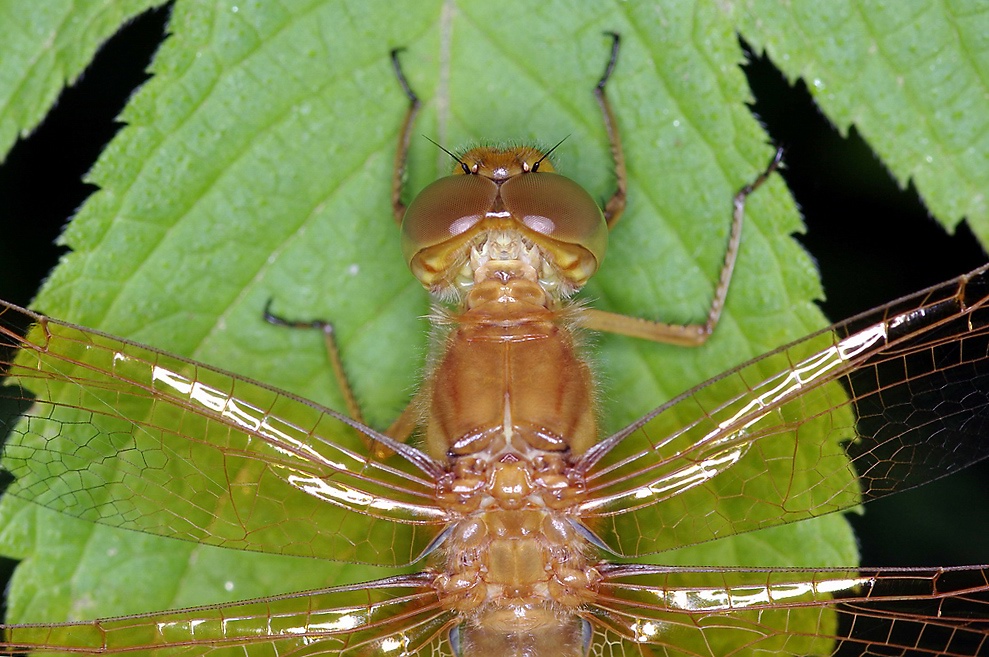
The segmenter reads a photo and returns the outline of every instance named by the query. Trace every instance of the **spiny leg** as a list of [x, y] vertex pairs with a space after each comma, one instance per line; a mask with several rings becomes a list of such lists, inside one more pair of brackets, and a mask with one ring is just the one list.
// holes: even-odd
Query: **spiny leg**
[[265, 305], [263, 316], [264, 320], [272, 325], [295, 329], [312, 329], [322, 332], [334, 377], [342, 392], [348, 415], [353, 419], [365, 425], [362, 412], [346, 375], [335, 336], [335, 329], [331, 322], [319, 319], [311, 320], [289, 320], [273, 313], [271, 307], [273, 300], [269, 299]]
[[[272, 300], [268, 299], [262, 315], [266, 321], [274, 325], [295, 329], [314, 329], [322, 332], [334, 377], [343, 395], [348, 416], [362, 424], [366, 424], [361, 409], [345, 371], [335, 336], [333, 324], [325, 320], [289, 320], [271, 312]], [[418, 406], [415, 398], [384, 433], [400, 442], [405, 442], [415, 429], [418, 423]], [[366, 438], [365, 442], [375, 458], [383, 459], [393, 454], [391, 450], [372, 440]]]
[[602, 331], [659, 342], [683, 346], [699, 346], [705, 343], [718, 324], [726, 299], [739, 249], [746, 198], [759, 188], [778, 167], [782, 159], [783, 149], [779, 147], [767, 168], [754, 180], [739, 190], [733, 200], [733, 218], [724, 261], [705, 324], [675, 325], [593, 309], [585, 311], [584, 326], [593, 330]]
[[406, 210], [406, 205], [402, 200], [402, 195], [412, 128], [414, 124], [414, 120], [420, 108], [420, 102], [418, 97], [412, 89], [403, 72], [398, 56], [402, 49], [393, 49], [390, 54], [394, 71], [401, 87], [409, 101], [409, 105], [400, 131], [398, 146], [395, 157], [392, 182], [391, 197], [394, 219], [397, 224], [401, 226]]
[[602, 111], [605, 128], [608, 136], [613, 162], [616, 181], [616, 190], [603, 208], [603, 213], [609, 229], [617, 222], [624, 210], [626, 204], [627, 188], [627, 176], [624, 155], [620, 135], [614, 115], [607, 98], [605, 88], [614, 71], [620, 46], [620, 35], [613, 32], [606, 32], [612, 39], [612, 45], [608, 62], [601, 78], [595, 86], [594, 95]]
[[[396, 224], [401, 225], [406, 209], [401, 197], [410, 141], [415, 118], [420, 108], [420, 101], [408, 82], [401, 67], [399, 59], [400, 47], [390, 51], [390, 57], [396, 77], [409, 102], [408, 108], [399, 133], [399, 140], [394, 162], [391, 195], [393, 213]], [[272, 301], [268, 300], [264, 310], [264, 319], [272, 324], [290, 328], [316, 329], [322, 332], [334, 377], [343, 395], [348, 415], [362, 424], [366, 424], [361, 409], [345, 371], [332, 322], [318, 319], [302, 321], [285, 319], [269, 311]], [[418, 425], [418, 406], [414, 398], [385, 433], [400, 442], [406, 441]], [[379, 444], [369, 441], [369, 447], [377, 458], [384, 458], [392, 452]]]

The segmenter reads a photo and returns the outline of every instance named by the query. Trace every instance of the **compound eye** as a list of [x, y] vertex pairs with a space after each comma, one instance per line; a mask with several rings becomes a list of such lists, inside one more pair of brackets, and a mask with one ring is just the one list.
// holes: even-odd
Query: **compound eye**
[[485, 217], [492, 207], [498, 192], [498, 186], [488, 178], [472, 175], [455, 175], [439, 179], [424, 188], [408, 207], [402, 223], [402, 245], [406, 261], [410, 263], [417, 254], [428, 248], [445, 242], [469, 230]]
[[559, 242], [581, 246], [588, 250], [600, 264], [606, 250], [608, 229], [601, 210], [592, 197], [577, 183], [559, 174], [539, 172], [518, 175], [502, 185], [501, 194], [506, 208], [515, 218], [529, 229]]

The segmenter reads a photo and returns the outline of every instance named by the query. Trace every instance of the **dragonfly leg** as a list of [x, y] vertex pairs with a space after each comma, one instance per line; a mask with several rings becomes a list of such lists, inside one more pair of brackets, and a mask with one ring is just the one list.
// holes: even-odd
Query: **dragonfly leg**
[[[332, 322], [320, 319], [310, 320], [290, 320], [275, 314], [270, 309], [272, 300], [268, 299], [263, 312], [263, 318], [273, 325], [296, 329], [312, 329], [320, 331], [323, 335], [327, 352], [334, 377], [343, 395], [348, 416], [362, 424], [366, 424], [360, 407], [346, 373]], [[410, 402], [384, 434], [400, 442], [405, 442], [418, 425], [418, 397]], [[393, 451], [378, 443], [367, 439], [368, 448], [376, 458], [382, 459], [391, 455]]]
[[595, 309], [585, 310], [585, 328], [681, 346], [699, 346], [705, 343], [717, 325], [723, 309], [738, 253], [746, 198], [760, 187], [778, 167], [782, 159], [783, 149], [779, 148], [765, 170], [754, 180], [739, 190], [733, 199], [733, 218], [724, 260], [718, 282], [705, 323], [682, 325], [664, 323]]
[[403, 72], [398, 56], [402, 49], [393, 49], [390, 54], [393, 68], [399, 83], [409, 102], [405, 117], [399, 135], [399, 140], [394, 162], [391, 197], [394, 218], [398, 226], [402, 223], [407, 207], [402, 200], [402, 195], [412, 128], [414, 124], [414, 120], [420, 108], [420, 102], [418, 97], [412, 89]]
[[601, 78], [595, 86], [594, 95], [602, 111], [604, 123], [608, 137], [612, 156], [616, 181], [616, 190], [604, 206], [603, 211], [608, 227], [611, 228], [619, 219], [625, 208], [627, 192], [627, 177], [624, 156], [621, 139], [616, 120], [606, 95], [605, 87], [612, 75], [616, 65], [620, 44], [620, 38], [619, 34], [612, 32], [605, 33], [612, 38], [612, 45], [608, 62]]
[[269, 299], [264, 308], [263, 317], [266, 322], [278, 326], [295, 329], [313, 329], [322, 332], [334, 377], [342, 391], [348, 415], [353, 419], [363, 424], [365, 423], [362, 412], [354, 394], [345, 371], [335, 336], [335, 331], [332, 322], [320, 319], [310, 320], [290, 320], [275, 314], [271, 310], [272, 299]]

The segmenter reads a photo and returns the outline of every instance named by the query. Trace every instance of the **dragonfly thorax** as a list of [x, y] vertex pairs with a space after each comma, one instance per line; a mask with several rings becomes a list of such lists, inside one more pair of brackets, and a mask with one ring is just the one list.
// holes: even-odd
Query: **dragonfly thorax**
[[[471, 514], [453, 526], [445, 546], [446, 566], [433, 583], [445, 607], [458, 611], [463, 619], [459, 632], [464, 655], [586, 655], [586, 635], [584, 624], [575, 611], [592, 599], [601, 577], [592, 560], [593, 551], [587, 541], [561, 512], [544, 509], [507, 510], [495, 509]], [[543, 652], [532, 652], [538, 646], [542, 646]]]

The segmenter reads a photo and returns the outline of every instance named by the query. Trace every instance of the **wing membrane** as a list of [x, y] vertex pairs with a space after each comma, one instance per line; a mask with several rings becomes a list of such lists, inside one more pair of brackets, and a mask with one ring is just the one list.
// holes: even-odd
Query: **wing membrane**
[[943, 655], [965, 657], [983, 653], [989, 645], [989, 568], [982, 566], [930, 569], [894, 569], [857, 571], [777, 569], [674, 569], [646, 566], [613, 566], [602, 573], [605, 578], [591, 614], [602, 643], [609, 636], [613, 655], [653, 654], [702, 656], [755, 654], [804, 655]]
[[[796, 656], [852, 654], [972, 656], [989, 647], [989, 569], [983, 566], [936, 569], [841, 570], [666, 568], [654, 566], [615, 565], [601, 567], [603, 578], [596, 600], [582, 613], [593, 623], [591, 654], [618, 657], [648, 654], [701, 657], [765, 653]], [[459, 621], [454, 613], [443, 609], [426, 575], [409, 575], [365, 584], [198, 608], [77, 623], [2, 627], [4, 654], [127, 654], [167, 657], [191, 656], [232, 657], [248, 650], [293, 657], [313, 655], [427, 655], [452, 657], [446, 631]]]
[[5, 654], [53, 655], [69, 652], [76, 654], [125, 654], [152, 657], [243, 657], [246, 650], [285, 657], [401, 654], [401, 648], [412, 653], [425, 646], [434, 645], [433, 654], [440, 656], [447, 639], [442, 630], [450, 624], [454, 614], [443, 610], [426, 576], [412, 575], [373, 582], [356, 587], [341, 587], [212, 606], [75, 623], [3, 626], [0, 647]]
[[950, 474], [989, 455], [989, 444], [982, 440], [989, 426], [989, 273], [986, 268], [875, 310], [756, 359], [684, 395], [591, 450], [580, 467], [587, 469], [588, 495], [579, 515], [610, 549], [624, 556], [640, 555], [834, 512]]
[[[387, 465], [360, 454], [358, 433], [337, 414], [262, 385], [146, 347], [39, 316], [4, 303], [0, 308], [0, 348], [19, 353], [0, 362], [6, 376], [6, 396], [27, 407], [4, 447], [2, 466], [16, 478], [8, 493], [92, 521], [220, 546], [362, 563], [401, 565], [416, 559], [444, 527], [445, 513], [434, 504], [432, 481], [401, 458]], [[35, 322], [25, 338], [2, 325], [9, 321]]]

